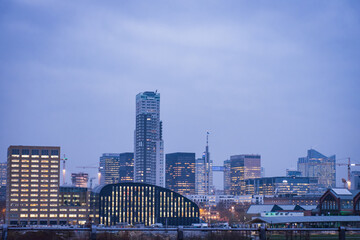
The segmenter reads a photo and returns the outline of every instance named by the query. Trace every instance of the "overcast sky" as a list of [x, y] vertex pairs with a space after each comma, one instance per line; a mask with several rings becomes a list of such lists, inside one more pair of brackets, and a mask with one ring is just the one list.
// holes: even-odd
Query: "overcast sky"
[[[199, 158], [204, 150], [206, 131], [210, 131], [210, 152], [216, 165], [220, 165], [233, 154], [260, 153], [267, 177], [284, 175], [286, 168], [296, 168], [297, 157], [303, 157], [311, 146], [325, 155], [336, 154], [339, 159], [350, 156], [355, 161], [360, 162], [360, 78], [360, 1], [287, 1], [210, 1], [64, 1], [30, 0], [26, 1], [0, 1], [0, 158], [5, 162], [8, 145], [50, 145], [61, 146], [62, 153], [68, 155], [70, 172], [81, 171], [77, 166], [97, 166], [101, 153], [133, 151], [133, 136], [135, 125], [135, 97], [138, 92], [159, 90], [161, 97], [161, 116], [164, 128], [165, 153], [194, 151]], [[346, 177], [346, 167], [340, 167], [337, 178]], [[96, 169], [87, 169], [90, 173], [95, 174]]]

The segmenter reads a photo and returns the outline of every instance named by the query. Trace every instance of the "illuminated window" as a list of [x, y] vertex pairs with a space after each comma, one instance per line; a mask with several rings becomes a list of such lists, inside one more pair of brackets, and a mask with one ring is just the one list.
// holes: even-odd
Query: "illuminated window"
[[50, 214], [50, 217], [57, 217], [57, 214]]
[[48, 214], [40, 214], [40, 217], [48, 217]]
[[30, 214], [30, 218], [37, 218], [38, 216], [38, 214]]

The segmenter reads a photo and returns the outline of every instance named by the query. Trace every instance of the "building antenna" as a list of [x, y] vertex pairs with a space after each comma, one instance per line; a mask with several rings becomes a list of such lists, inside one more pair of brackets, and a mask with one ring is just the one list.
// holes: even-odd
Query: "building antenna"
[[208, 138], [210, 133], [208, 132], [210, 131], [207, 131], [206, 140], [206, 145], [208, 148]]

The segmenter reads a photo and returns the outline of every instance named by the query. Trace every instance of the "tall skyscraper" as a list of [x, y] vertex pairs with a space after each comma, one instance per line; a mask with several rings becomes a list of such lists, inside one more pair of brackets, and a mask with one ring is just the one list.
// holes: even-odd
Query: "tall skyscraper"
[[165, 175], [164, 150], [164, 145], [162, 137], [162, 123], [160, 120], [160, 94], [156, 92], [143, 92], [136, 95], [136, 125], [134, 137], [134, 174], [135, 182], [141, 182], [155, 185], [165, 187]]
[[72, 185], [76, 187], [87, 188], [87, 184], [89, 179], [88, 177], [88, 173], [85, 173], [81, 172], [79, 173], [72, 173], [71, 175]]
[[100, 158], [100, 165], [99, 169], [100, 175], [100, 184], [110, 184], [117, 183], [119, 182], [119, 178], [120, 158], [120, 154], [118, 153], [104, 153]]
[[134, 153], [130, 152], [125, 152], [127, 153], [120, 153], [119, 170], [119, 182], [134, 182]]
[[332, 187], [336, 187], [336, 157], [335, 155], [328, 157], [324, 155], [313, 149], [307, 150], [307, 156], [299, 158], [297, 165], [298, 169], [302, 174], [303, 177], [314, 177], [318, 178], [318, 183], [319, 191], [322, 191]]
[[182, 195], [195, 195], [195, 153], [189, 153], [179, 152], [177, 153], [166, 154], [166, 188], [176, 192]]
[[235, 155], [230, 157], [230, 173], [231, 183], [230, 190], [231, 194], [236, 195], [240, 195], [245, 194], [245, 182], [244, 180], [256, 178], [261, 178], [261, 155], [254, 155], [246, 154], [244, 155]]
[[7, 163], [8, 167], [7, 180], [7, 186], [6, 223], [13, 225], [25, 225], [29, 224], [34, 225], [58, 224], [58, 216], [60, 169], [60, 147], [30, 146], [10, 146], [8, 149], [8, 158]]

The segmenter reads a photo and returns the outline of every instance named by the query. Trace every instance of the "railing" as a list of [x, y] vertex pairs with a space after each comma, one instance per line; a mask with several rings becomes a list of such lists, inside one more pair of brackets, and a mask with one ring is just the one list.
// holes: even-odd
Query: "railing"
[[[185, 237], [185, 233], [194, 233], [201, 234], [193, 238], [200, 239], [211, 239], [212, 237], [205, 234], [223, 234], [222, 239], [256, 239], [260, 240], [279, 239], [337, 239], [341, 240], [356, 239], [360, 239], [360, 228], [348, 228], [344, 227], [334, 228], [267, 228], [263, 227], [257, 228], [185, 228], [181, 226], [174, 228], [121, 228], [99, 227], [93, 226], [89, 228], [56, 227], [8, 227], [7, 225], [3, 225], [0, 229], [2, 233], [1, 236], [1, 240], [9, 240], [9, 233], [12, 232], [58, 232], [68, 232], [86, 233], [86, 236], [79, 237], [82, 239], [92, 239], [90, 240], [102, 239], [101, 234], [105, 234], [120, 232], [155, 232], [159, 234], [169, 234], [176, 235], [177, 240], [192, 239], [189, 236]], [[233, 235], [223, 235], [231, 233]], [[213, 237], [213, 239], [217, 239], [219, 238]], [[351, 234], [351, 236], [346, 234]]]

